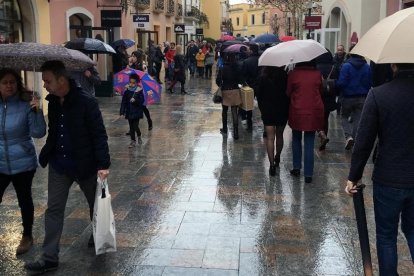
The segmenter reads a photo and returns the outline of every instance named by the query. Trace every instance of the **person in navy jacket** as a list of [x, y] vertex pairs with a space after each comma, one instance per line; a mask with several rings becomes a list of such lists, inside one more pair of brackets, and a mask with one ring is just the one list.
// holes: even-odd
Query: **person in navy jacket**
[[[41, 68], [45, 89], [50, 93], [46, 98], [48, 102], [48, 136], [39, 156], [39, 162], [43, 168], [48, 165], [48, 207], [45, 213], [45, 235], [43, 245], [43, 253], [40, 259], [34, 262], [26, 263], [25, 268], [36, 273], [40, 273], [57, 269], [59, 262], [59, 243], [63, 228], [64, 220], [64, 213], [70, 188], [75, 181], [78, 183], [88, 202], [91, 220], [92, 220], [97, 182], [97, 176], [103, 181], [109, 174], [110, 158], [109, 154], [108, 139], [101, 112], [95, 97], [84, 92], [81, 87], [77, 87], [76, 82], [69, 78], [69, 74], [64, 65], [61, 61], [52, 60], [44, 63]], [[91, 235], [88, 245], [93, 247], [93, 239]]]
[[414, 258], [414, 107], [414, 64], [392, 64], [394, 79], [380, 86], [372, 88], [366, 98], [360, 121], [352, 154], [351, 165], [345, 190], [350, 196], [357, 191], [355, 187], [362, 177], [365, 166], [371, 154], [374, 144], [378, 139], [378, 148], [372, 175], [373, 187], [374, 210], [376, 227], [376, 237], [379, 271], [379, 275], [398, 275], [397, 270], [398, 263], [397, 244], [398, 228], [401, 220], [401, 229], [406, 238], [412, 259]]
[[143, 118], [144, 98], [143, 90], [140, 83], [140, 79], [138, 75], [134, 74], [129, 77], [129, 83], [126, 87], [126, 89], [123, 94], [120, 111], [120, 115], [125, 117], [128, 121], [130, 129], [129, 134], [130, 132], [131, 141], [129, 145], [129, 149], [135, 147], [136, 143], [135, 132], [138, 137], [138, 143], [142, 144], [141, 132], [139, 126], [139, 120]]

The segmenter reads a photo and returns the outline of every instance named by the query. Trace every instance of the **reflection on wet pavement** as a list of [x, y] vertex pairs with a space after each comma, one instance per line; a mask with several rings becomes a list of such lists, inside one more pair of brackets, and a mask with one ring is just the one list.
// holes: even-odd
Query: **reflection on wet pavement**
[[[153, 131], [148, 132], [146, 121], [141, 120], [143, 144], [128, 150], [127, 122], [118, 117], [120, 97], [98, 98], [108, 131], [112, 161], [109, 184], [116, 221], [118, 252], [96, 256], [94, 250], [86, 248], [91, 230], [89, 223], [87, 204], [78, 186], [74, 184], [67, 203], [65, 224], [62, 238], [59, 270], [51, 275], [224, 275], [363, 275], [358, 238], [352, 200], [342, 193], [351, 156], [345, 150], [339, 121], [334, 114], [330, 122], [330, 142], [325, 153], [316, 151], [314, 183], [305, 185], [303, 178], [292, 178], [289, 173], [291, 166], [290, 129], [285, 130], [285, 145], [280, 166], [275, 177], [268, 177], [268, 163], [262, 136], [263, 129], [258, 110], [254, 112], [255, 120], [253, 132], [240, 129], [240, 140], [234, 141], [231, 133], [225, 138], [218, 132], [221, 125], [221, 106], [211, 103], [211, 93], [215, 87], [212, 80], [192, 79], [187, 83], [189, 95], [164, 94], [160, 105], [149, 107], [154, 125]], [[40, 254], [44, 233], [44, 214], [47, 202], [47, 170], [39, 169], [34, 180], [33, 193], [35, 204], [34, 246], [30, 252], [16, 259], [14, 253], [21, 234], [20, 213], [14, 191], [9, 187], [0, 206], [0, 275], [24, 275], [23, 262], [35, 259]], [[371, 178], [372, 165], [368, 165], [362, 181], [368, 185], [365, 196], [374, 269], [377, 273]], [[399, 234], [399, 275], [413, 275], [414, 268], [404, 237]], [[38, 146], [42, 146], [45, 140], [39, 140]]]

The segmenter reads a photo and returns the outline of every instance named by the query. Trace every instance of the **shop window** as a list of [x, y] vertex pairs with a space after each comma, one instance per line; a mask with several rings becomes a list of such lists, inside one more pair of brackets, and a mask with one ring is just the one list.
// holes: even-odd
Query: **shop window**
[[23, 41], [22, 36], [22, 27], [20, 9], [17, 0], [0, 0], [0, 44], [9, 43], [14, 43]]

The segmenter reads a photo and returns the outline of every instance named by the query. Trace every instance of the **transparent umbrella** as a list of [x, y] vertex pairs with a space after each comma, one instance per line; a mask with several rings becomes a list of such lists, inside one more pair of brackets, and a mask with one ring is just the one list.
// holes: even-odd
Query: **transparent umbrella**
[[60, 45], [50, 45], [28, 42], [21, 42], [23, 43], [4, 44], [0, 44], [0, 68], [9, 68], [17, 70], [34, 71], [39, 71], [44, 62], [52, 60], [58, 60], [63, 62], [67, 70], [74, 71], [83, 71], [95, 65], [95, 62], [87, 56], [79, 51], [66, 48]]

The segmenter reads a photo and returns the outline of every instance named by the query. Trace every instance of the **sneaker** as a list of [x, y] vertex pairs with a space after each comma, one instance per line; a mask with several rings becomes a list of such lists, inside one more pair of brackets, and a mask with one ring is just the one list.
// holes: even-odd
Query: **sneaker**
[[[140, 146], [143, 142], [141, 137], [138, 137], [138, 144], [140, 144]], [[135, 146], [135, 143], [134, 144]]]
[[20, 255], [25, 253], [29, 251], [33, 244], [33, 240], [32, 236], [23, 236], [21, 240], [20, 239], [20, 243], [16, 250], [16, 255]]
[[59, 263], [57, 262], [52, 262], [43, 260], [39, 260], [34, 262], [28, 263], [27, 262], [24, 266], [25, 269], [35, 272], [38, 274], [42, 274], [49, 271], [57, 270]]
[[131, 141], [131, 142], [128, 147], [128, 148], [132, 148], [136, 146], [136, 142], [135, 141]]
[[351, 150], [354, 144], [354, 139], [352, 137], [348, 137], [350, 138], [347, 138], [345, 148], [347, 150]]

